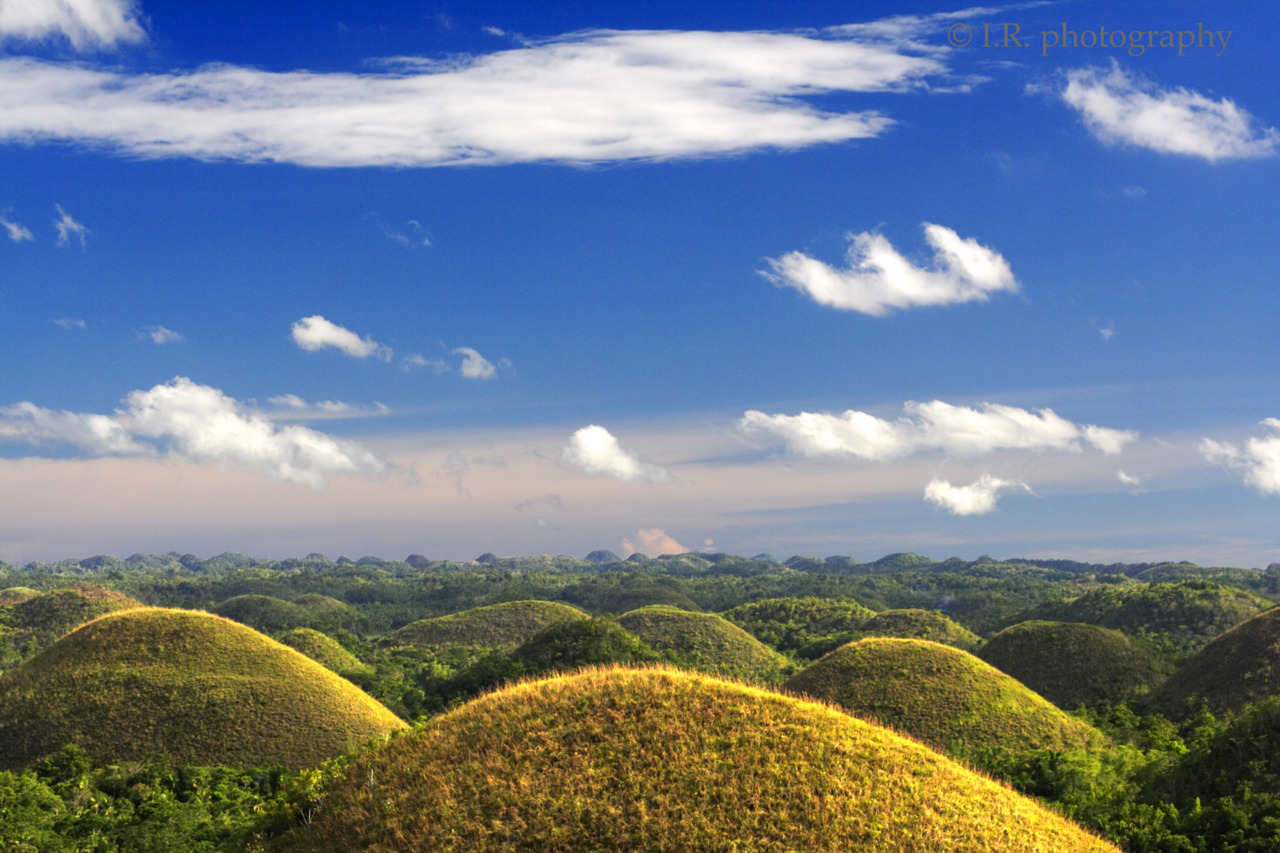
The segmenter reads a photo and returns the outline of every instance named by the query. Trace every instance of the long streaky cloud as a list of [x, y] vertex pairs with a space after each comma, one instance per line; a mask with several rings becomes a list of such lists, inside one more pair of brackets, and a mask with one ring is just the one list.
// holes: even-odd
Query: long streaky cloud
[[803, 457], [847, 457], [886, 462], [924, 452], [942, 451], [956, 456], [967, 457], [1005, 450], [1081, 452], [1083, 442], [1107, 454], [1119, 454], [1126, 444], [1137, 439], [1137, 432], [1071, 423], [1048, 408], [1033, 411], [985, 402], [977, 409], [935, 401], [924, 403], [911, 401], [903, 405], [907, 415], [892, 422], [852, 409], [841, 414], [803, 412], [797, 415], [770, 414], [749, 409], [738, 422], [738, 430], [748, 438], [760, 437], [782, 444], [792, 454]]
[[34, 237], [33, 233], [26, 227], [21, 224], [0, 216], [0, 227], [4, 228], [9, 239], [14, 242], [33, 241]]
[[362, 358], [373, 356], [381, 360], [390, 361], [394, 351], [368, 338], [361, 338], [358, 334], [331, 322], [318, 314], [295, 321], [291, 328], [292, 339], [302, 349], [313, 352], [326, 348], [335, 348], [355, 358]]
[[1260, 424], [1277, 433], [1263, 438], [1250, 437], [1242, 449], [1229, 442], [1219, 442], [1206, 438], [1201, 441], [1198, 449], [1206, 460], [1232, 470], [1240, 471], [1246, 484], [1253, 487], [1263, 494], [1280, 494], [1280, 419], [1268, 418]]
[[1017, 490], [1031, 492], [1030, 487], [1021, 481], [1001, 479], [984, 473], [976, 482], [965, 486], [956, 486], [947, 481], [935, 477], [926, 487], [924, 497], [926, 501], [946, 510], [954, 515], [967, 516], [988, 514], [996, 509], [998, 499], [1003, 492]]
[[330, 477], [342, 474], [378, 475], [387, 470], [387, 463], [358, 444], [297, 425], [279, 426], [217, 389], [178, 376], [169, 383], [131, 392], [113, 415], [87, 414], [46, 409], [26, 401], [0, 409], [0, 439], [20, 440], [35, 445], [70, 445], [91, 456], [169, 456], [197, 464], [208, 462], [241, 467], [275, 480], [322, 489]]
[[169, 74], [139, 74], [22, 58], [0, 59], [0, 141], [28, 143], [57, 141], [104, 148], [132, 157], [291, 163], [310, 166], [429, 166], [534, 162], [591, 163], [715, 156], [766, 148], [788, 149], [876, 137], [894, 123], [876, 110], [826, 112], [806, 99], [828, 93], [907, 91], [947, 72], [943, 49], [847, 35], [833, 29], [822, 33], [603, 30], [577, 33], [491, 54], [442, 60], [401, 58], [385, 61], [380, 73], [274, 72], [220, 64]]
[[1280, 145], [1280, 131], [1272, 127], [1259, 127], [1252, 115], [1228, 98], [1215, 99], [1184, 88], [1163, 89], [1145, 78], [1128, 72], [1114, 62], [1109, 69], [1092, 66], [1067, 72], [1065, 85], [1057, 92], [1064, 102], [1079, 112], [1090, 132], [1103, 143], [1139, 147], [1162, 153], [1199, 157], [1209, 161], [1256, 158], [1274, 155]]
[[42, 41], [63, 37], [77, 50], [114, 47], [119, 44], [145, 41], [147, 36], [139, 20], [137, 4], [134, 0], [0, 0], [0, 41], [11, 40]]
[[568, 445], [563, 448], [562, 459], [567, 465], [590, 474], [606, 474], [624, 482], [640, 481], [654, 483], [668, 482], [671, 476], [664, 468], [642, 461], [634, 452], [622, 448], [616, 438], [606, 428], [596, 425], [590, 425], [576, 431], [572, 436]]
[[883, 235], [875, 233], [849, 234], [848, 266], [840, 270], [797, 250], [766, 261], [770, 268], [760, 272], [780, 286], [794, 287], [820, 304], [880, 317], [896, 309], [984, 301], [997, 292], [1018, 292], [1019, 286], [1007, 261], [997, 252], [980, 244], [974, 239], [963, 239], [951, 228], [924, 222], [925, 238], [935, 254], [931, 267], [916, 266], [896, 250]]

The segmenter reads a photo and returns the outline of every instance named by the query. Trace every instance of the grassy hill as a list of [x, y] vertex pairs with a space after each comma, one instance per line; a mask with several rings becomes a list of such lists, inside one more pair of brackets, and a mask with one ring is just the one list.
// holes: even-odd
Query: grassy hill
[[951, 755], [977, 761], [982, 750], [1013, 752], [1037, 748], [1066, 748], [1106, 742], [1104, 737], [1091, 727], [1069, 715], [1006, 674], [962, 650], [929, 641], [891, 638], [867, 638], [844, 646], [784, 682], [785, 690], [832, 703], [850, 712], [901, 731]]
[[456, 851], [737, 851], [891, 851], [909, 853], [928, 851], [1067, 851], [1097, 853], [1117, 850], [1048, 810], [914, 742], [821, 705], [684, 671], [602, 669], [517, 685], [475, 700], [358, 758], [330, 792], [317, 819], [286, 837], [281, 850]]
[[1114, 629], [1138, 636], [1160, 649], [1172, 652], [1191, 652], [1201, 648], [1215, 637], [1272, 606], [1272, 602], [1248, 592], [1202, 580], [1192, 580], [1176, 583], [1159, 583], [1125, 586], [1109, 586], [1090, 591], [1075, 599], [1048, 602], [1024, 614], [1024, 621], [1039, 620], [1086, 623]]
[[862, 632], [867, 636], [889, 637], [927, 640], [971, 651], [979, 646], [982, 642], [980, 637], [939, 612], [920, 609], [895, 609], [877, 613], [862, 626]]
[[107, 613], [144, 606], [140, 602], [126, 595], [93, 584], [84, 584], [41, 594], [27, 595], [13, 604], [7, 615], [6, 626], [11, 630], [12, 642], [16, 645], [33, 642], [40, 647], [45, 647], [74, 628]]
[[21, 586], [16, 586], [0, 590], [0, 605], [13, 605], [40, 595], [41, 593], [37, 590]]
[[266, 595], [254, 594], [246, 594], [233, 597], [219, 603], [211, 610], [215, 614], [248, 626], [260, 632], [274, 634], [289, 630], [305, 623], [307, 614], [303, 608], [292, 602]]
[[715, 674], [731, 676], [758, 683], [780, 683], [790, 664], [787, 659], [723, 617], [713, 614], [688, 612], [662, 605], [654, 605], [629, 612], [618, 617], [617, 623], [677, 665]]
[[798, 652], [817, 643], [830, 643], [832, 648], [857, 637], [851, 636], [875, 615], [874, 611], [851, 598], [822, 598], [810, 596], [776, 598], [742, 604], [727, 611], [722, 615], [764, 643], [784, 652]]
[[310, 628], [297, 628], [283, 634], [279, 639], [280, 642], [298, 651], [336, 673], [344, 675], [355, 673], [370, 673], [373, 668], [365, 664], [332, 637]]
[[1185, 662], [1165, 681], [1148, 695], [1148, 704], [1175, 719], [1187, 713], [1189, 700], [1204, 698], [1215, 713], [1239, 709], [1249, 702], [1280, 694], [1280, 606], [1262, 613], [1240, 624], [1218, 637]]
[[416, 621], [393, 632], [384, 641], [385, 645], [426, 647], [435, 646], [464, 646], [474, 648], [512, 649], [529, 639], [543, 629], [558, 622], [586, 618], [587, 614], [576, 608], [559, 602], [543, 601], [514, 601], [470, 609], [455, 614]]
[[978, 657], [1017, 680], [1062, 708], [1073, 709], [1081, 705], [1094, 707], [1119, 703], [1147, 690], [1164, 678], [1168, 670], [1163, 660], [1122, 632], [1089, 624], [1040, 621], [1018, 623], [998, 633], [977, 652]]
[[147, 608], [112, 613], [86, 624], [0, 678], [0, 769], [13, 770], [73, 742], [104, 764], [170, 756], [178, 762], [248, 767], [277, 763], [293, 768], [315, 766], [349, 746], [403, 727], [400, 720], [358, 688], [307, 657], [240, 624], [202, 612]]

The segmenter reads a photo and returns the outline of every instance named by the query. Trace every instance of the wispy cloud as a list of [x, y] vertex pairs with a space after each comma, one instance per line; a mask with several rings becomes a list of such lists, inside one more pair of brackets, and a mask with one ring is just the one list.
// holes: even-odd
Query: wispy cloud
[[181, 342], [185, 340], [184, 336], [161, 325], [156, 325], [141, 328], [137, 332], [139, 339], [149, 339], [154, 343], [158, 345]]
[[401, 366], [403, 370], [424, 369], [429, 369], [438, 375], [448, 371], [449, 367], [443, 359], [428, 359], [419, 353], [406, 356], [402, 359]]
[[666, 554], [682, 554], [691, 550], [682, 545], [669, 535], [659, 527], [638, 530], [634, 541], [626, 536], [621, 541], [622, 551], [626, 554], [642, 553], [650, 557], [656, 557]]
[[453, 350], [453, 354], [463, 354], [463, 361], [459, 369], [462, 376], [469, 379], [492, 379], [496, 377], [496, 367], [486, 359], [476, 350], [468, 347], [461, 347]]
[[10, 240], [14, 242], [30, 241], [34, 241], [34, 236], [30, 230], [19, 223], [10, 220], [4, 216], [0, 216], [0, 225], [5, 229]]
[[298, 425], [279, 426], [217, 389], [195, 383], [181, 376], [168, 383], [130, 393], [113, 416], [49, 410], [26, 401], [0, 409], [0, 438], [22, 440], [36, 445], [69, 444], [92, 456], [150, 456], [167, 455], [194, 463], [213, 462], [240, 466], [275, 480], [322, 488], [330, 477], [341, 474], [376, 475], [386, 471], [387, 463], [361, 446]]
[[641, 31], [592, 31], [576, 33], [489, 54], [438, 60], [404, 57], [386, 61], [382, 74], [279, 72], [216, 65], [184, 73], [137, 74], [22, 58], [0, 59], [0, 139], [27, 143], [52, 140], [107, 147], [131, 156], [286, 162], [312, 166], [428, 166], [556, 161], [586, 163], [715, 156], [769, 147], [786, 149], [875, 137], [885, 132], [894, 121], [876, 110], [824, 111], [807, 99], [831, 92], [907, 92], [948, 71], [940, 58], [946, 51], [829, 30], [822, 33]]
[[966, 516], [987, 514], [995, 510], [1001, 493], [1016, 490], [1031, 492], [1030, 487], [1021, 481], [1000, 479], [985, 473], [976, 481], [966, 486], [954, 486], [949, 482], [935, 477], [927, 486], [924, 493], [925, 500], [955, 515]]
[[849, 410], [840, 415], [803, 412], [797, 415], [769, 415], [757, 410], [747, 411], [739, 421], [737, 430], [749, 437], [759, 436], [782, 442], [789, 452], [802, 457], [850, 457], [881, 461], [900, 459], [920, 452], [941, 451], [966, 458], [1000, 450], [1056, 451], [1081, 452], [1083, 441], [1108, 454], [1120, 453], [1124, 445], [1138, 438], [1136, 432], [1072, 423], [1046, 408], [1034, 411], [984, 402], [979, 409], [952, 405], [936, 400], [928, 403], [908, 402], [904, 405], [906, 416], [891, 422], [860, 411]]
[[[1242, 472], [1244, 482], [1264, 494], [1280, 494], [1280, 435], [1273, 434], [1264, 438], [1250, 437], [1242, 449], [1229, 442], [1219, 442], [1206, 438], [1201, 441], [1199, 449], [1206, 460], [1229, 469]], [[1280, 419], [1268, 418], [1261, 422], [1262, 426], [1280, 433]]]
[[622, 448], [617, 440], [606, 428], [596, 425], [590, 425], [576, 431], [563, 449], [561, 458], [567, 465], [590, 474], [607, 474], [623, 482], [644, 481], [654, 483], [670, 481], [670, 474], [661, 467], [644, 462], [633, 452]]
[[1227, 98], [1215, 99], [1185, 88], [1165, 89], [1139, 75], [1130, 73], [1113, 61], [1110, 69], [1092, 66], [1066, 72], [1066, 84], [1056, 91], [1062, 100], [1081, 114], [1086, 126], [1095, 137], [1106, 144], [1135, 146], [1163, 153], [1200, 157], [1209, 161], [1266, 157], [1275, 154], [1280, 141], [1280, 132], [1272, 127], [1260, 128], [1252, 115]]
[[86, 246], [86, 238], [90, 231], [87, 227], [73, 219], [59, 204], [55, 206], [60, 219], [54, 220], [54, 226], [58, 234], [57, 245], [62, 246], [68, 245], [73, 238], [78, 240], [82, 248]]
[[50, 319], [50, 322], [64, 329], [86, 329], [86, 323], [83, 319], [68, 317]]
[[1000, 254], [939, 224], [923, 223], [925, 237], [935, 255], [930, 268], [918, 267], [898, 252], [883, 235], [869, 232], [849, 235], [848, 267], [840, 270], [797, 250], [766, 261], [771, 269], [760, 272], [780, 286], [793, 287], [823, 305], [882, 317], [895, 309], [984, 301], [997, 291], [1017, 292], [1019, 286], [1008, 263]]
[[0, 0], [0, 41], [11, 40], [40, 41], [64, 38], [77, 50], [111, 48], [122, 43], [137, 43], [146, 39], [137, 3], [132, 0]]
[[334, 400], [310, 402], [295, 394], [284, 394], [270, 397], [267, 402], [280, 408], [276, 411], [267, 413], [272, 418], [278, 420], [311, 420], [384, 416], [390, 414], [391, 410], [388, 406], [376, 402], [372, 405], [356, 405]]
[[292, 337], [297, 346], [307, 351], [317, 351], [324, 348], [335, 348], [355, 358], [374, 357], [384, 361], [390, 361], [393, 355], [393, 351], [367, 337], [362, 339], [356, 333], [335, 324], [318, 315], [313, 315], [296, 321], [291, 328]]

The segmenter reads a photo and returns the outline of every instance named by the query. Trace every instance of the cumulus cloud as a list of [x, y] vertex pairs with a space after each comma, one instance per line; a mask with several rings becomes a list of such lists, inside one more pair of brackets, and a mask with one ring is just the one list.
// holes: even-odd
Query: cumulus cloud
[[59, 205], [55, 205], [60, 218], [54, 221], [54, 226], [58, 234], [57, 245], [62, 246], [68, 245], [73, 238], [78, 240], [82, 247], [86, 246], [86, 237], [90, 232], [88, 228], [75, 220]]
[[654, 483], [669, 482], [670, 476], [665, 469], [642, 461], [634, 452], [622, 448], [616, 438], [606, 428], [596, 425], [590, 425], [576, 431], [571, 438], [569, 444], [563, 448], [562, 459], [568, 465], [590, 474], [605, 473], [623, 482], [644, 481]]
[[1275, 128], [1258, 126], [1253, 116], [1228, 98], [1214, 99], [1184, 88], [1164, 89], [1142, 76], [1129, 73], [1113, 61], [1109, 69], [1092, 66], [1066, 72], [1066, 84], [1057, 93], [1063, 101], [1080, 113], [1086, 126], [1095, 137], [1106, 144], [1135, 146], [1163, 153], [1200, 157], [1212, 161], [1266, 157], [1274, 154], [1280, 141], [1280, 133]]
[[77, 50], [114, 47], [118, 44], [142, 42], [146, 39], [136, 2], [132, 0], [0, 0], [0, 40], [42, 41], [55, 38], [64, 38]]
[[771, 268], [760, 273], [781, 286], [793, 287], [823, 305], [880, 317], [895, 309], [985, 301], [995, 292], [1017, 292], [1019, 286], [1007, 261], [997, 252], [979, 244], [975, 239], [962, 239], [955, 231], [940, 225], [923, 223], [925, 238], [935, 254], [930, 268], [915, 265], [897, 251], [883, 235], [873, 233], [849, 234], [848, 267], [840, 270], [797, 250], [766, 261]]
[[[1219, 442], [1206, 438], [1201, 441], [1199, 449], [1206, 460], [1230, 469], [1242, 472], [1244, 482], [1264, 494], [1280, 494], [1280, 435], [1274, 434], [1263, 438], [1251, 437], [1242, 449], [1229, 442]], [[1280, 419], [1268, 418], [1261, 422], [1262, 426], [1280, 433]]]
[[207, 462], [243, 467], [274, 480], [322, 488], [332, 476], [343, 474], [376, 475], [386, 471], [387, 463], [360, 445], [296, 425], [281, 427], [217, 389], [195, 383], [184, 377], [177, 377], [169, 383], [131, 392], [113, 415], [85, 414], [45, 409], [26, 401], [0, 409], [0, 436], [36, 444], [69, 444], [92, 456], [148, 456], [167, 455], [197, 464]]
[[4, 228], [10, 240], [14, 242], [30, 241], [34, 241], [34, 236], [30, 230], [19, 223], [9, 220], [4, 216], [0, 216], [0, 227]]
[[738, 430], [748, 437], [759, 436], [782, 442], [789, 452], [802, 457], [844, 456], [879, 461], [893, 460], [922, 452], [941, 451], [959, 456], [974, 456], [1000, 450], [1061, 451], [1080, 452], [1082, 441], [1108, 454], [1120, 453], [1124, 445], [1136, 439], [1137, 432], [1071, 423], [1048, 408], [1034, 411], [984, 402], [979, 408], [955, 406], [937, 400], [926, 403], [910, 401], [903, 405], [907, 415], [891, 422], [860, 411], [849, 410], [841, 414], [803, 412], [797, 415], [771, 414], [749, 409], [739, 421]]
[[986, 514], [995, 510], [998, 499], [1002, 492], [1014, 490], [1031, 491], [1025, 483], [1015, 480], [1006, 480], [984, 473], [977, 481], [966, 486], [954, 486], [949, 482], [935, 477], [926, 487], [924, 494], [925, 500], [955, 515], [965, 516]]
[[273, 72], [221, 64], [179, 73], [138, 74], [23, 58], [0, 59], [0, 140], [28, 143], [53, 140], [108, 148], [133, 157], [285, 162], [311, 166], [430, 166], [558, 161], [588, 163], [714, 156], [765, 148], [789, 149], [877, 137], [894, 123], [878, 111], [818, 109], [809, 99], [831, 93], [909, 91], [948, 71], [940, 57], [947, 52], [832, 30], [817, 32], [581, 31], [492, 53], [439, 60], [405, 57], [385, 61], [378, 73]]
[[655, 527], [647, 529], [641, 529], [637, 532], [635, 541], [625, 537], [621, 541], [622, 551], [627, 554], [642, 553], [650, 557], [656, 557], [666, 554], [678, 554], [685, 553], [690, 550], [679, 543], [662, 529]]
[[464, 356], [460, 369], [460, 373], [464, 378], [473, 379], [491, 379], [496, 377], [496, 367], [473, 348], [461, 347], [453, 350], [453, 354], [460, 354]]
[[319, 315], [315, 315], [297, 320], [291, 327], [292, 338], [299, 347], [307, 351], [316, 351], [328, 347], [336, 348], [353, 357], [360, 358], [371, 356], [389, 362], [394, 352], [369, 338], [360, 338], [356, 333], [335, 324]]
[[138, 330], [139, 339], [148, 338], [155, 344], [160, 345], [171, 343], [180, 342], [186, 339], [181, 334], [167, 328], [162, 325], [143, 327], [142, 329]]

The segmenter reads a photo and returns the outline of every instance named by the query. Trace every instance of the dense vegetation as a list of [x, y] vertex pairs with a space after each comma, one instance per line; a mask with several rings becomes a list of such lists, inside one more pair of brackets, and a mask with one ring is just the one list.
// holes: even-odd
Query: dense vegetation
[[724, 618], [714, 614], [692, 613], [664, 605], [650, 605], [619, 616], [618, 624], [664, 655], [670, 661], [688, 668], [762, 684], [779, 684], [791, 668], [788, 659]]

